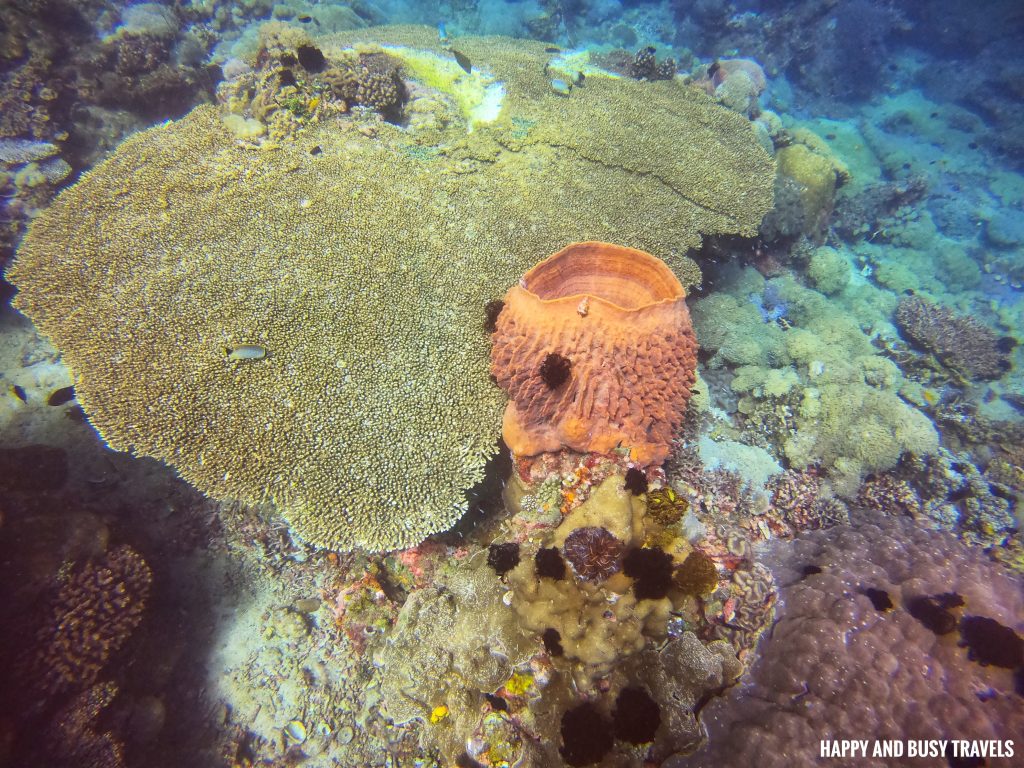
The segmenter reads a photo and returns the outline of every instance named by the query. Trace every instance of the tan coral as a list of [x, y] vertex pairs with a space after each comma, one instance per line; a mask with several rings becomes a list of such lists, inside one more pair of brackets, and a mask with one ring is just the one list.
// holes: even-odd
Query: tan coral
[[[536, 265], [508, 293], [493, 336], [492, 373], [510, 398], [503, 421], [503, 438], [515, 454], [527, 456], [566, 448], [583, 452], [607, 453], [618, 447], [633, 449], [636, 461], [646, 465], [663, 462], [668, 457], [670, 440], [682, 420], [695, 378], [697, 346], [680, 281], [662, 261], [644, 251], [598, 242], [572, 244]], [[563, 359], [569, 362], [568, 378], [559, 384], [541, 371], [553, 359]]]
[[[15, 302], [60, 349], [73, 374], [77, 399], [110, 447], [160, 459], [209, 496], [275, 504], [298, 535], [318, 547], [384, 550], [412, 545], [454, 524], [467, 508], [466, 490], [479, 481], [496, 442], [504, 401], [489, 379], [485, 308], [555, 243], [612, 238], [660, 256], [685, 280], [697, 278], [697, 268], [681, 254], [714, 233], [753, 235], [772, 202], [773, 164], [746, 120], [676, 82], [641, 83], [627, 78], [591, 78], [567, 100], [551, 92], [543, 42], [460, 36], [458, 49], [505, 84], [506, 98], [498, 120], [468, 130], [454, 95], [421, 81], [414, 92], [441, 105], [439, 127], [422, 130], [378, 122], [365, 134], [326, 110], [289, 133], [271, 124], [261, 150], [226, 130], [216, 107], [201, 106], [182, 119], [134, 135], [35, 219], [6, 278], [19, 288]], [[321, 48], [332, 60], [354, 45], [408, 46], [450, 60], [430, 26], [348, 32]], [[267, 356], [244, 365], [227, 357], [226, 347], [262, 346]]]

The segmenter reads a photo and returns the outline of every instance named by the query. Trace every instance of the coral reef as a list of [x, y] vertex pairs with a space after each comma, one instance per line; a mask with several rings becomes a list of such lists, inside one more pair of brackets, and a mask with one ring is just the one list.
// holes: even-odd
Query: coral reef
[[57, 768], [73, 768], [84, 766], [91, 768], [123, 768], [127, 764], [124, 757], [124, 744], [110, 731], [101, 730], [97, 721], [118, 694], [118, 687], [112, 683], [99, 683], [88, 688], [76, 696], [55, 715], [44, 736], [38, 739], [38, 745], [33, 756], [38, 763]]
[[[543, 71], [544, 44], [516, 40], [459, 38], [460, 50], [503, 82], [506, 100], [498, 122], [478, 124], [472, 133], [442, 79], [424, 87], [447, 111], [448, 127], [421, 134], [378, 122], [364, 132], [316, 119], [271, 151], [259, 151], [226, 131], [216, 110], [201, 106], [183, 119], [134, 136], [35, 220], [7, 277], [18, 287], [17, 305], [56, 343], [75, 375], [77, 398], [110, 446], [163, 460], [212, 497], [276, 502], [302, 537], [320, 546], [386, 549], [412, 544], [455, 523], [467, 507], [464, 491], [480, 480], [497, 436], [503, 399], [488, 379], [484, 309], [554, 244], [604, 237], [645, 249], [683, 271], [683, 251], [711, 232], [753, 233], [771, 203], [773, 166], [745, 119], [674, 83], [593, 77], [568, 100], [553, 94]], [[406, 51], [405, 67], [418, 49], [458, 67], [438, 44], [436, 30], [400, 28], [342, 33], [337, 45], [385, 43]], [[225, 358], [225, 346], [258, 345], [268, 352], [262, 360], [238, 362]], [[85, 327], [67, 309], [83, 306], [93, 320]], [[636, 216], [636, 199], [646, 200], [647, 216]], [[161, 244], [156, 250], [139, 250], [139, 240]]]
[[778, 150], [777, 157], [780, 176], [790, 179], [797, 185], [802, 206], [802, 217], [806, 234], [819, 239], [823, 236], [833, 207], [836, 190], [842, 177], [837, 170], [836, 161], [817, 143], [792, 143]]
[[904, 515], [911, 518], [917, 518], [922, 512], [922, 504], [914, 490], [906, 480], [898, 479], [888, 473], [867, 479], [861, 487], [857, 497], [858, 505], [872, 511], [895, 516]]
[[[514, 454], [526, 456], [568, 448], [573, 451], [607, 453], [618, 447], [630, 450], [641, 465], [661, 463], [667, 456], [672, 435], [681, 423], [695, 375], [696, 346], [681, 284], [664, 263], [642, 251], [601, 243], [577, 243], [562, 250], [535, 266], [508, 293], [493, 336], [492, 372], [499, 385], [510, 395], [503, 423], [503, 438]], [[551, 376], [552, 356], [557, 354], [561, 376]]]
[[[611, 475], [598, 486], [586, 501], [566, 516], [560, 525], [536, 543], [542, 546], [553, 544], [561, 548], [577, 577], [558, 580], [539, 578], [532, 558], [526, 559], [507, 576], [513, 592], [512, 605], [524, 628], [539, 635], [550, 629], [557, 631], [564, 661], [581, 666], [585, 677], [591, 678], [608, 671], [622, 658], [643, 649], [647, 637], [663, 634], [671, 604], [664, 594], [654, 599], [644, 599], [631, 588], [637, 580], [620, 573], [624, 549], [641, 541], [646, 502], [623, 489], [623, 475]], [[604, 597], [609, 591], [617, 596], [612, 604]]]
[[846, 259], [834, 248], [825, 246], [817, 248], [812, 254], [807, 269], [807, 275], [812, 286], [819, 291], [827, 295], [838, 293], [844, 289], [850, 282], [851, 274], [850, 266]]
[[79, 690], [92, 684], [112, 656], [123, 646], [142, 619], [149, 593], [152, 576], [148, 566], [140, 555], [128, 546], [120, 546], [107, 553], [102, 559], [88, 563], [69, 574], [53, 603], [49, 623], [43, 627], [38, 640], [38, 655], [34, 666], [49, 693]]
[[902, 333], [914, 344], [936, 355], [942, 363], [971, 379], [987, 380], [1001, 378], [1010, 368], [1009, 353], [1017, 343], [1012, 338], [1000, 336], [973, 318], [959, 315], [949, 309], [920, 296], [907, 296], [900, 300], [895, 315], [895, 321]]
[[[931, 738], [1002, 739], [1024, 727], [1024, 714], [1009, 671], [971, 661], [966, 654], [922, 625], [909, 609], [914, 599], [955, 592], [959, 597], [945, 602], [949, 610], [983, 617], [1020, 632], [1024, 598], [1019, 580], [946, 534], [924, 531], [909, 519], [869, 517], [849, 525], [811, 533], [772, 548], [767, 559], [781, 584], [781, 612], [762, 655], [752, 668], [750, 685], [711, 702], [700, 714], [710, 734], [710, 749], [691, 758], [692, 764], [809, 766], [818, 763], [821, 734], [853, 728], [865, 739], [927, 739]], [[878, 605], [864, 593], [869, 589], [884, 591], [890, 599]], [[968, 636], [974, 627], [962, 625]]]
[[436, 744], [444, 754], [458, 755], [464, 747], [460, 734], [473, 732], [476, 728], [484, 692], [497, 691], [511, 677], [516, 666], [526, 661], [534, 649], [533, 643], [518, 629], [515, 614], [501, 603], [502, 588], [496, 574], [485, 564], [451, 569], [437, 576], [433, 585], [414, 591], [403, 606], [386, 643], [376, 660], [382, 671], [381, 689], [387, 715], [398, 724], [417, 719], [428, 721], [432, 712], [439, 706], [447, 707], [444, 727], [424, 731], [428, 743]]
[[763, 70], [757, 62], [747, 59], [719, 59], [708, 65], [697, 68], [690, 76], [694, 84], [704, 90], [725, 106], [746, 116], [757, 116], [760, 110], [758, 98], [767, 86], [767, 79]]
[[822, 497], [821, 478], [817, 469], [812, 466], [799, 471], [791, 469], [773, 477], [767, 484], [767, 489], [771, 494], [772, 509], [782, 514], [784, 520], [796, 532], [830, 527], [837, 524], [848, 522], [846, 506], [836, 498]]
[[723, 641], [713, 641], [704, 645], [692, 632], [685, 632], [667, 643], [659, 650], [646, 650], [629, 660], [626, 671], [644, 685], [659, 708], [660, 721], [656, 727], [653, 755], [658, 761], [665, 761], [674, 754], [685, 755], [694, 751], [704, 741], [704, 733], [696, 714], [700, 707], [701, 700], [736, 682], [743, 669], [731, 646]]
[[674, 59], [670, 58], [663, 59], [659, 64], [656, 59], [656, 49], [650, 46], [637, 51], [629, 67], [629, 74], [636, 79], [652, 80], [670, 80], [676, 75], [677, 67]]

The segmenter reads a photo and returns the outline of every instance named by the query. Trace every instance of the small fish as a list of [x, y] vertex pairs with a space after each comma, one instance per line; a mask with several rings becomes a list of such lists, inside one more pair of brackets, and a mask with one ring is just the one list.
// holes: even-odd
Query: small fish
[[460, 67], [467, 73], [471, 73], [472, 69], [472, 64], [469, 57], [457, 50], [451, 49], [452, 53]]
[[572, 86], [566, 81], [560, 78], [554, 78], [550, 80], [550, 86], [555, 93], [564, 96], [569, 96]]
[[50, 406], [59, 406], [71, 401], [75, 398], [75, 394], [73, 386], [67, 386], [54, 391], [50, 395], [47, 400], [47, 404]]
[[24, 403], [27, 403], [27, 395], [25, 389], [19, 385], [15, 384], [10, 387], [11, 393]]
[[225, 347], [225, 354], [228, 360], [233, 361], [252, 361], [261, 360], [267, 357], [268, 351], [265, 347], [258, 345], [238, 345], [231, 347]]
[[561, 53], [561, 49], [556, 46], [546, 46], [544, 49], [545, 53], [553, 54], [556, 53]]
[[583, 72], [578, 72], [575, 84], [578, 86], [582, 86], [585, 80], [585, 76]]
[[722, 614], [722, 618], [725, 624], [729, 624], [734, 618], [736, 613], [737, 601], [734, 597], [729, 597], [724, 604]]
[[448, 45], [450, 41], [446, 30], [446, 26], [444, 22], [439, 22], [437, 26], [438, 32], [439, 42], [443, 45]]
[[304, 23], [309, 23], [313, 21], [313, 17], [307, 14], [301, 14], [296, 17], [299, 22]]

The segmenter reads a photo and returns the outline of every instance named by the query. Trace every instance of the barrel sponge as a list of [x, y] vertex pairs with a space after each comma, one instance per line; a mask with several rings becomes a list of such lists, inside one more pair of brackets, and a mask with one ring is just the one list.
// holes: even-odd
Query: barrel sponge
[[[822, 738], [895, 739], [1001, 739], [1024, 732], [1024, 711], [1009, 670], [970, 661], [967, 648], [957, 647], [958, 634], [936, 635], [906, 609], [915, 598], [957, 593], [963, 600], [962, 614], [990, 618], [1019, 634], [1024, 633], [1024, 592], [1021, 581], [990, 561], [980, 549], [969, 548], [950, 535], [921, 529], [904, 517], [861, 517], [852, 524], [806, 533], [793, 542], [777, 542], [764, 557], [781, 587], [777, 620], [762, 653], [751, 669], [748, 684], [709, 704], [700, 714], [709, 731], [709, 749], [693, 756], [687, 765], [760, 766], [816, 766]], [[913, 765], [920, 760], [877, 762], [836, 760], [836, 765]], [[893, 607], [880, 600], [877, 608], [865, 591], [883, 591]]]
[[[772, 159], [759, 147], [747, 120], [680, 85], [593, 77], [568, 100], [550, 92], [543, 42], [459, 37], [460, 50], [507, 85], [501, 117], [468, 133], [454, 106], [444, 132], [379, 124], [371, 137], [347, 128], [343, 118], [312, 121], [297, 135], [259, 149], [232, 136], [210, 105], [131, 137], [35, 219], [7, 276], [18, 288], [17, 304], [55, 344], [73, 372], [79, 402], [109, 446], [164, 461], [212, 498], [274, 503], [300, 537], [317, 547], [385, 550], [406, 546], [453, 525], [467, 508], [466, 491], [480, 480], [499, 437], [504, 397], [489, 379], [485, 307], [556, 245], [587, 239], [615, 239], [656, 254], [683, 273], [685, 248], [698, 246], [705, 233], [753, 233], [771, 202]], [[423, 27], [348, 31], [332, 39], [332, 45], [369, 44], [409, 46], [440, 53], [436, 31]], [[231, 361], [224, 349], [255, 344], [267, 351], [261, 360]]]
[[[667, 457], [673, 434], [682, 421], [696, 374], [696, 343], [681, 283], [661, 260], [645, 252], [604, 243], [588, 242], [570, 245], [536, 265], [508, 292], [493, 335], [492, 374], [509, 396], [503, 424], [503, 438], [515, 454], [526, 456], [567, 448], [575, 451], [607, 453], [619, 446], [635, 449], [635, 459], [642, 464], [662, 463]], [[549, 373], [553, 356], [568, 363], [566, 375], [553, 380]]]

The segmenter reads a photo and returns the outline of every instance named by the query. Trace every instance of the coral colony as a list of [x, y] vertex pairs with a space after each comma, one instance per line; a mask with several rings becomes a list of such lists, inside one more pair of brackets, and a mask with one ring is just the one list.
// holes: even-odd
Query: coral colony
[[1006, 766], [1020, 763], [1024, 730], [1024, 176], [1019, 45], [1024, 17], [1013, 2], [990, 2], [983, 11], [945, 2], [641, 3], [631, 0], [517, 3], [470, 0], [437, 8], [414, 2], [54, 2], [0, 8], [0, 254], [6, 301], [0, 317], [0, 620], [0, 766], [420, 766], [424, 768]]

